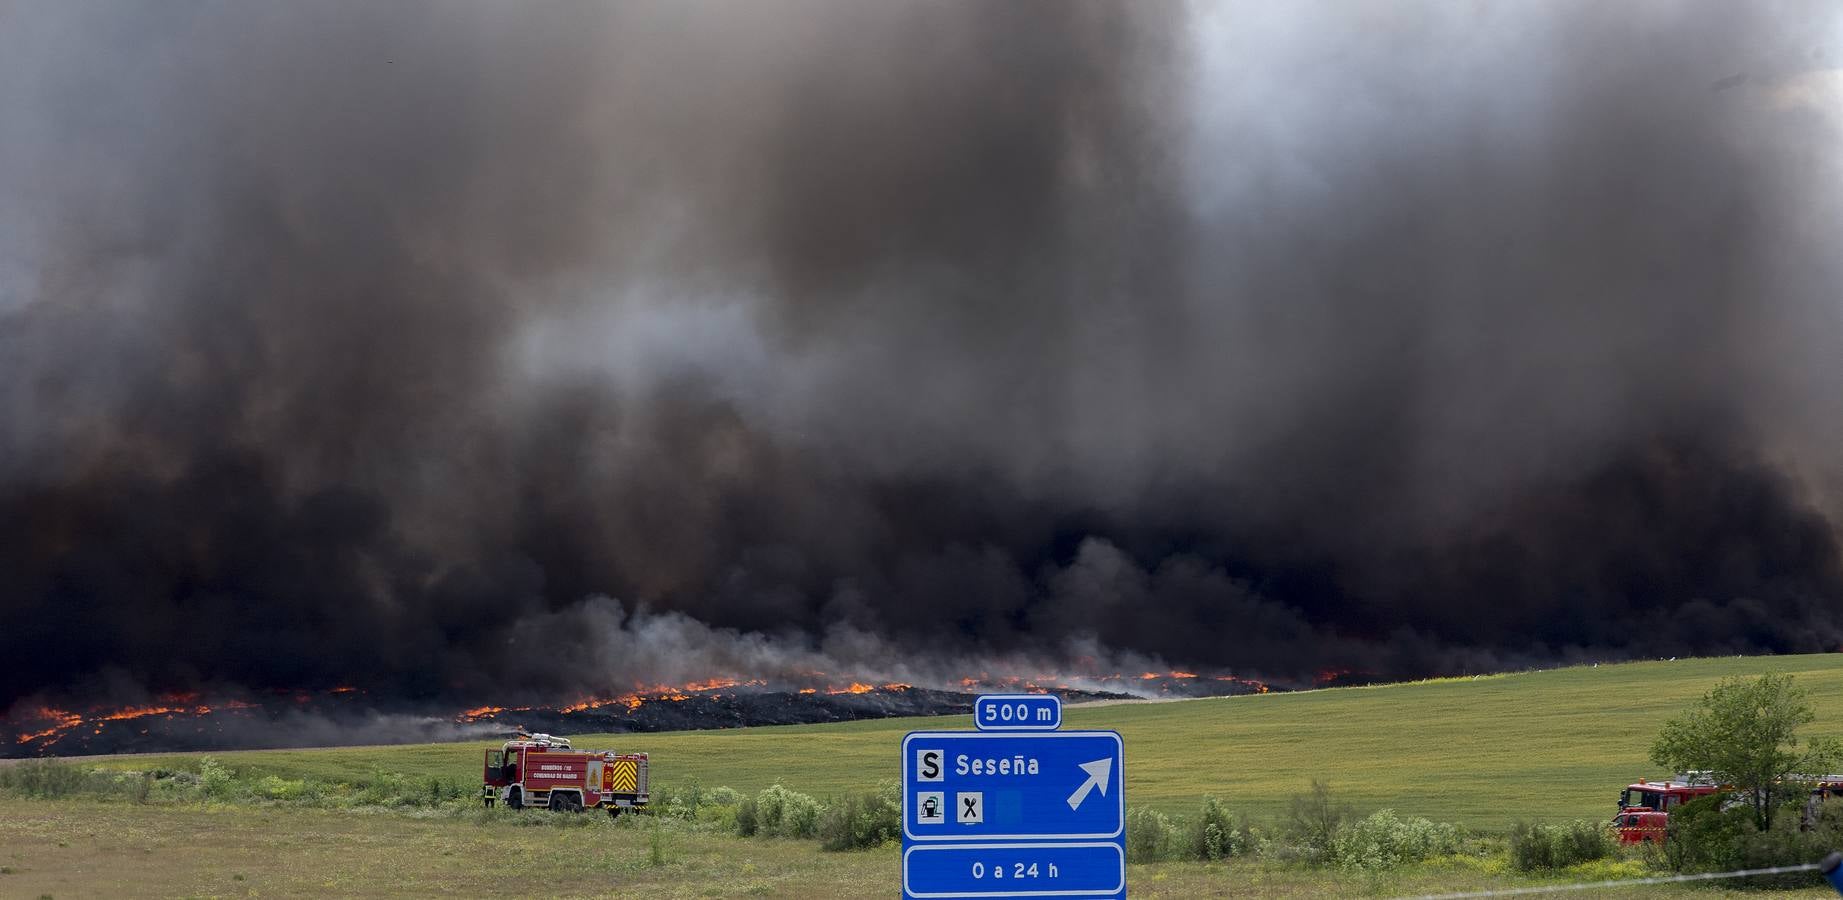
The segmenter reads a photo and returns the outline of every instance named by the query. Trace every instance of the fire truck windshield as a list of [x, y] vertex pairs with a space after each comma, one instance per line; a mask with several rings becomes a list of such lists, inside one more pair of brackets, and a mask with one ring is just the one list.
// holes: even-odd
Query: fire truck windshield
[[1621, 808], [1632, 807], [1648, 807], [1655, 810], [1661, 809], [1660, 802], [1660, 795], [1654, 792], [1650, 792], [1628, 789], [1622, 792], [1620, 804]]

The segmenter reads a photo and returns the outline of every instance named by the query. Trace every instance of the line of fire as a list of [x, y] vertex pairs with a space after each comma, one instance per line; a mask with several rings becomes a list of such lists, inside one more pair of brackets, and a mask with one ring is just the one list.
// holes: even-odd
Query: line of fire
[[1025, 675], [982, 673], [939, 685], [828, 676], [822, 672], [805, 673], [800, 681], [718, 677], [671, 685], [638, 685], [625, 691], [546, 704], [483, 704], [450, 710], [433, 710], [382, 699], [363, 689], [345, 685], [319, 690], [294, 690], [216, 698], [193, 692], [164, 694], [138, 704], [73, 708], [50, 704], [28, 707], [0, 721], [0, 757], [63, 756], [128, 752], [168, 752], [262, 747], [290, 737], [265, 739], [259, 724], [293, 737], [286, 727], [290, 719], [317, 718], [345, 724], [387, 720], [398, 726], [380, 735], [380, 742], [479, 737], [520, 732], [590, 733], [635, 732], [796, 724], [919, 715], [969, 713], [974, 695], [984, 692], [1055, 693], [1069, 702], [1241, 695], [1358, 683], [1363, 673], [1325, 671], [1310, 684], [1292, 685], [1221, 673], [1166, 671], [1072, 675], [1060, 672]]

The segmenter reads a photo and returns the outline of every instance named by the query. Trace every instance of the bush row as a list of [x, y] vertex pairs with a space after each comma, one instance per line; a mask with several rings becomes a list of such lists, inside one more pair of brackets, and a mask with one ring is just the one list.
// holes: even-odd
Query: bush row
[[1195, 820], [1173, 820], [1157, 810], [1136, 807], [1127, 811], [1127, 855], [1130, 862], [1182, 860], [1213, 861], [1235, 856], [1256, 856], [1283, 862], [1373, 872], [1460, 852], [1466, 834], [1458, 826], [1416, 818], [1403, 818], [1387, 808], [1360, 819], [1350, 815], [1346, 807], [1322, 805], [1329, 792], [1315, 784], [1315, 797], [1308, 796], [1304, 804], [1296, 803], [1292, 816], [1273, 828], [1252, 826], [1245, 817], [1232, 821], [1218, 800], [1206, 796]]
[[704, 789], [695, 778], [673, 786], [654, 789], [650, 813], [730, 832], [743, 837], [765, 837], [819, 840], [824, 849], [838, 851], [872, 848], [899, 840], [901, 817], [899, 787], [891, 782], [875, 791], [821, 799], [775, 784], [751, 796], [727, 787]]
[[[1664, 860], [1673, 870], [1692, 873], [1743, 870], [1812, 863], [1843, 845], [1843, 802], [1833, 800], [1807, 810], [1805, 798], [1794, 797], [1776, 812], [1771, 828], [1761, 832], [1755, 823], [1753, 809], [1746, 803], [1729, 803], [1720, 797], [1705, 797], [1686, 804], [1671, 812], [1669, 840], [1664, 844]], [[1754, 887], [1785, 887], [1808, 886], [1809, 875], [1796, 874], [1746, 879]]]
[[1557, 869], [1614, 856], [1617, 850], [1617, 842], [1609, 826], [1604, 822], [1578, 821], [1572, 823], [1546, 825], [1519, 823], [1512, 828], [1509, 838], [1511, 868], [1524, 872], [1548, 869]]
[[53, 760], [33, 760], [0, 767], [0, 796], [36, 799], [60, 799], [78, 797], [125, 799], [134, 802], [147, 802], [154, 793], [155, 779], [151, 773], [118, 773], [81, 768]]
[[[1286, 863], [1374, 872], [1460, 852], [1466, 835], [1458, 826], [1381, 811], [1359, 818], [1331, 796], [1328, 786], [1314, 782], [1311, 791], [1293, 798], [1286, 816], [1272, 825], [1255, 826], [1246, 816], [1233, 816], [1216, 797], [1203, 797], [1196, 817], [1171, 817], [1155, 809], [1134, 807], [1127, 811], [1127, 851], [1131, 862], [1259, 857]], [[197, 801], [346, 808], [382, 807], [491, 818], [504, 813], [479, 809], [475, 786], [454, 780], [377, 772], [338, 782], [231, 769], [209, 756], [199, 758], [196, 768], [123, 772], [86, 768], [55, 760], [30, 761], [0, 768], [0, 796], [42, 799], [87, 798], [134, 802]], [[902, 826], [899, 786], [887, 783], [875, 791], [821, 799], [775, 784], [750, 796], [727, 787], [704, 788], [693, 778], [676, 784], [655, 786], [648, 816], [679, 820], [682, 826], [759, 837], [818, 840], [826, 850], [841, 851], [876, 847], [899, 841]], [[1678, 869], [1700, 871], [1804, 861], [1819, 843], [1843, 844], [1843, 803], [1821, 829], [1800, 833], [1797, 815], [1781, 816], [1783, 828], [1756, 837], [1742, 828], [1745, 809], [1726, 814], [1708, 803], [1676, 815], [1670, 861]], [[1509, 837], [1510, 864], [1519, 871], [1560, 868], [1616, 855], [1617, 842], [1601, 823], [1578, 822], [1565, 825], [1516, 825]], [[604, 817], [557, 817], [540, 814], [520, 817], [517, 824], [583, 825]]]
[[199, 758], [196, 769], [156, 769], [140, 772], [124, 772], [82, 767], [56, 760], [34, 760], [0, 767], [0, 796], [40, 799], [81, 798], [131, 802], [207, 800], [230, 803], [257, 803], [340, 808], [366, 806], [422, 808], [451, 806], [478, 797], [474, 789], [456, 780], [437, 778], [415, 779], [397, 773], [373, 772], [339, 783], [308, 778], [291, 779], [252, 770], [235, 770], [208, 756]]

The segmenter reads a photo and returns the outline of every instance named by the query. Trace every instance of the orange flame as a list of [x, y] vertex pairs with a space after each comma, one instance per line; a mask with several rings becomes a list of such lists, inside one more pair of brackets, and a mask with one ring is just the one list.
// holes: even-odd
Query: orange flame
[[[508, 713], [552, 709], [560, 715], [587, 712], [613, 707], [631, 714], [651, 702], [683, 702], [696, 697], [724, 696], [724, 692], [771, 686], [766, 679], [715, 677], [676, 685], [636, 683], [631, 691], [605, 696], [587, 696], [559, 707], [484, 704], [455, 713], [454, 720], [463, 723], [488, 722]], [[93, 709], [83, 713], [43, 706], [23, 721], [45, 723], [34, 731], [15, 735], [16, 742], [45, 747], [82, 728], [88, 727], [96, 734], [106, 723], [151, 717], [202, 716], [221, 711], [259, 708], [258, 703], [230, 701], [213, 705], [200, 702], [197, 693], [175, 693], [159, 696], [154, 703], [115, 709]], [[959, 687], [968, 692], [996, 689], [1037, 694], [1076, 690], [1096, 685], [1161, 682], [1157, 690], [1168, 693], [1179, 689], [1175, 683], [1196, 681], [1200, 676], [1195, 672], [1174, 671], [1088, 675], [1038, 674], [1033, 676], [980, 674], [959, 679]], [[902, 682], [835, 681], [822, 671], [795, 673], [796, 694], [844, 696], [911, 691], [916, 686]], [[1241, 685], [1254, 693], [1268, 693], [1270, 688], [1261, 682], [1232, 675], [1209, 675], [1202, 678]], [[335, 696], [365, 693], [361, 688], [340, 684], [322, 692], [318, 696]], [[312, 701], [313, 692], [280, 690], [274, 693], [304, 703]], [[1337, 677], [1347, 673], [1327, 671], [1320, 677]]]
[[38, 743], [41, 748], [55, 743], [67, 735], [88, 725], [92, 734], [101, 734], [105, 723], [138, 719], [153, 716], [202, 716], [217, 712], [256, 708], [258, 704], [235, 700], [213, 705], [197, 703], [197, 693], [175, 693], [161, 696], [157, 705], [123, 707], [118, 709], [93, 709], [87, 714], [41, 706], [25, 718], [47, 721], [53, 724], [41, 730], [19, 734], [15, 739], [18, 744]]
[[1347, 676], [1364, 674], [1352, 669], [1325, 669], [1317, 672], [1314, 681], [1316, 686], [1327, 686]]

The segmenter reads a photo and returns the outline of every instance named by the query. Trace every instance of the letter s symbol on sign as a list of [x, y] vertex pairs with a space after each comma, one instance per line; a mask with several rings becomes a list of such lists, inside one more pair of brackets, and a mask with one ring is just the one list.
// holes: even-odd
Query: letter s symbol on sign
[[939, 751], [925, 751], [921, 757], [921, 768], [920, 777], [929, 780], [939, 779], [941, 773], [940, 769], [941, 755]]

